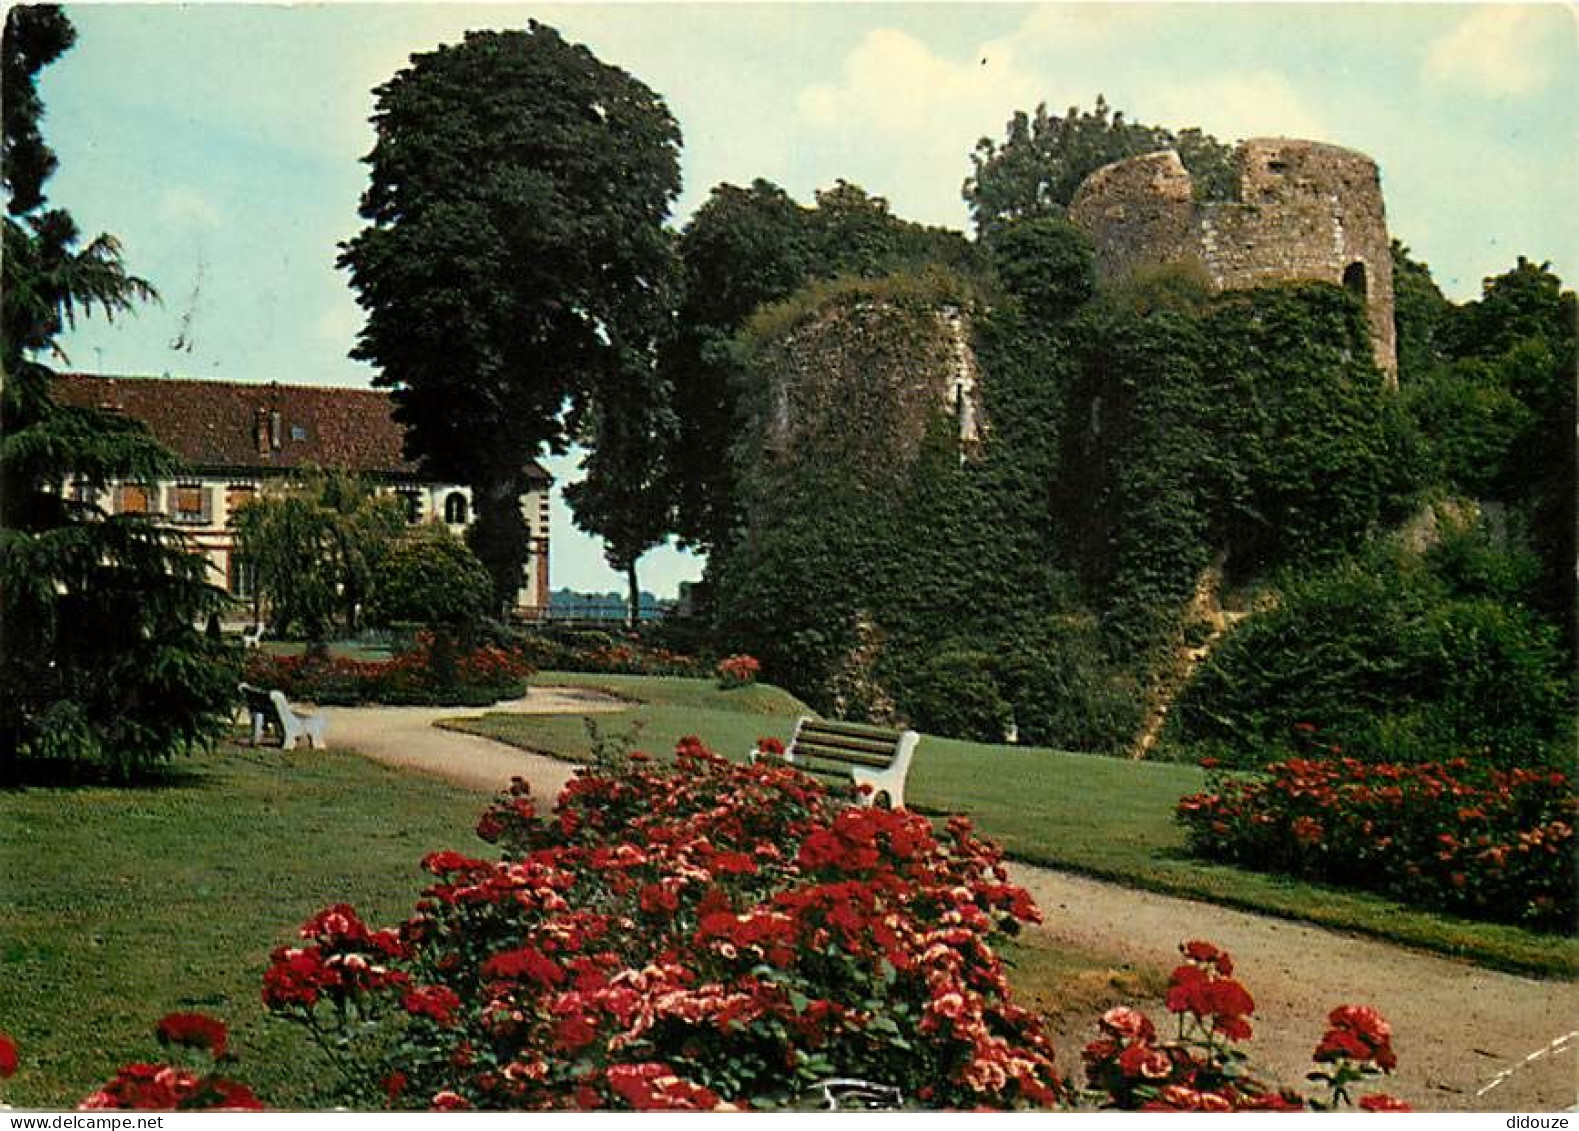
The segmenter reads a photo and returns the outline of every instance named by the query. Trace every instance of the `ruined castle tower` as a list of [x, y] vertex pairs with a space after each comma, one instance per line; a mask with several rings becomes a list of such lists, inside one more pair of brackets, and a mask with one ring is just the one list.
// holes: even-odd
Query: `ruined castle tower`
[[1193, 181], [1176, 153], [1170, 150], [1125, 159], [1094, 171], [1080, 187], [1069, 209], [1069, 219], [1094, 240], [1099, 277], [1112, 278], [1140, 266], [1179, 262], [1199, 262], [1217, 289], [1242, 289], [1273, 282], [1316, 280], [1343, 286], [1364, 297], [1376, 365], [1395, 386], [1397, 375], [1391, 252], [1377, 165], [1361, 153], [1317, 142], [1276, 138], [1245, 140], [1235, 152], [1240, 178], [1236, 201], [1197, 201]]

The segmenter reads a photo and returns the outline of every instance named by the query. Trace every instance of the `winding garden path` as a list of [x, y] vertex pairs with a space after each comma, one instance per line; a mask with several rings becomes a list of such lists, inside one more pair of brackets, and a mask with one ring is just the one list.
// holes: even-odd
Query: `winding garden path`
[[[1300, 1084], [1327, 1011], [1340, 1003], [1375, 1005], [1393, 1024], [1401, 1068], [1382, 1088], [1426, 1110], [1547, 1111], [1571, 1108], [1579, 1098], [1579, 985], [1501, 973], [1366, 938], [1208, 904], [1148, 893], [1020, 863], [1011, 867], [1012, 878], [1030, 891], [1047, 920], [1037, 932], [1124, 965], [1166, 971], [1175, 963], [1178, 943], [1187, 938], [1206, 938], [1234, 953], [1239, 975], [1256, 998], [1254, 1059], [1270, 1078]], [[437, 720], [487, 713], [450, 708], [327, 708], [330, 742], [396, 768], [426, 773], [490, 795], [520, 774], [540, 799], [555, 796], [574, 770], [561, 761], [433, 726]], [[526, 698], [487, 709], [539, 714], [582, 714], [622, 710], [627, 704], [591, 692], [534, 688]], [[1060, 1044], [1065, 1071], [1078, 1072], [1078, 1048], [1091, 1034], [1090, 1018], [1064, 1018]], [[1159, 1002], [1134, 1002], [1160, 1020]]]

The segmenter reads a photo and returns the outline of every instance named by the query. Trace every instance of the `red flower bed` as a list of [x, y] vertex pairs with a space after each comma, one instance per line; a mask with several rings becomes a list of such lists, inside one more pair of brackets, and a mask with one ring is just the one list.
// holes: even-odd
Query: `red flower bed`
[[572, 670], [609, 674], [621, 674], [663, 676], [691, 676], [705, 674], [705, 666], [699, 659], [662, 648], [635, 643], [616, 643], [589, 649], [576, 650], [559, 666], [567, 666]]
[[[1163, 1039], [1148, 1016], [1124, 1006], [1109, 1010], [1099, 1021], [1099, 1036], [1082, 1051], [1088, 1082], [1104, 1106], [1127, 1110], [1217, 1112], [1331, 1110], [1353, 1103], [1352, 1086], [1392, 1070], [1396, 1065], [1389, 1024], [1367, 1006], [1340, 1006], [1328, 1016], [1328, 1029], [1311, 1056], [1318, 1067], [1306, 1077], [1324, 1088], [1326, 1095], [1307, 1099], [1291, 1089], [1274, 1087], [1256, 1079], [1239, 1047], [1251, 1038], [1254, 1001], [1247, 989], [1233, 978], [1232, 957], [1207, 941], [1191, 941], [1180, 946], [1186, 960], [1171, 975], [1166, 1005], [1177, 1021], [1174, 1037]], [[1367, 1095], [1358, 1104], [1365, 1111], [1407, 1111], [1411, 1108], [1388, 1095]]]
[[228, 1031], [223, 1022], [198, 1012], [165, 1015], [155, 1027], [156, 1036], [162, 1046], [195, 1051], [194, 1060], [208, 1059], [214, 1063], [203, 1068], [165, 1064], [135, 1063], [122, 1067], [115, 1076], [79, 1104], [79, 1110], [238, 1111], [263, 1111], [263, 1105], [246, 1085], [220, 1075], [212, 1068], [227, 1058]]
[[443, 705], [484, 705], [525, 694], [527, 678], [536, 670], [518, 650], [489, 645], [467, 650], [448, 649], [429, 632], [419, 633], [415, 647], [387, 661], [361, 661], [311, 652], [289, 657], [254, 651], [246, 659], [245, 678], [249, 683], [284, 691], [288, 698], [321, 703], [344, 704], [365, 703]]
[[998, 854], [956, 820], [941, 838], [918, 814], [855, 808], [783, 763], [733, 766], [691, 741], [682, 742], [676, 769], [661, 769], [639, 756], [620, 774], [584, 773], [566, 788], [552, 816], [538, 816], [521, 784], [485, 813], [478, 832], [504, 850], [499, 862], [439, 851], [423, 862], [435, 878], [412, 916], [395, 931], [372, 931], [344, 907], [331, 908], [302, 928], [303, 945], [277, 950], [263, 987], [269, 1009], [306, 1026], [345, 1064], [352, 1099], [401, 1107], [569, 1109], [697, 1109], [787, 1102], [814, 1082], [849, 1075], [899, 1087], [910, 1101], [937, 1107], [1047, 1105], [1062, 1094], [1050, 1047], [1036, 1018], [1013, 1004], [991, 939], [1037, 914], [1023, 891], [1006, 882]]
[[1545, 929], [1571, 930], [1577, 910], [1573, 861], [1577, 795], [1565, 774], [1541, 770], [1484, 771], [1476, 780], [1467, 761], [1400, 766], [1332, 757], [1292, 759], [1268, 766], [1264, 777], [1214, 777], [1205, 792], [1181, 798], [1177, 811], [1193, 852], [1214, 859], [1377, 891], [1408, 902], [1480, 918], [1514, 922]]

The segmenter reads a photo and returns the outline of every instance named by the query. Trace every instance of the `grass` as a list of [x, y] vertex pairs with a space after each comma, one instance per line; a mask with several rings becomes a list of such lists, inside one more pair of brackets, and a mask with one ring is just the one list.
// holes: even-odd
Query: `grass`
[[[742, 759], [761, 737], [770, 736], [788, 740], [798, 716], [812, 713], [804, 704], [777, 688], [755, 684], [723, 691], [710, 681], [691, 678], [540, 673], [531, 680], [537, 686], [572, 686], [599, 690], [631, 701], [630, 711], [593, 716], [598, 731], [608, 737], [633, 736], [636, 747], [656, 754], [671, 752], [681, 736], [697, 735], [714, 751]], [[592, 740], [581, 716], [529, 716], [497, 714], [442, 725], [574, 761], [584, 761], [592, 754]]]
[[21, 1070], [0, 1087], [5, 1103], [44, 1107], [72, 1106], [126, 1062], [159, 1058], [152, 1025], [167, 1011], [200, 1010], [228, 1020], [240, 1062], [230, 1070], [277, 1107], [322, 1107], [331, 1075], [298, 1026], [267, 1020], [258, 995], [269, 951], [292, 942], [297, 925], [333, 901], [354, 902], [371, 922], [392, 923], [406, 916], [424, 880], [417, 863], [431, 849], [481, 847], [469, 832], [485, 799], [422, 777], [398, 774], [346, 752], [256, 750], [228, 745], [215, 753], [180, 760], [164, 784], [134, 789], [36, 789], [0, 793], [0, 884], [7, 906], [0, 918], [0, 1025], [21, 1045]]
[[[387, 647], [346, 642], [337, 642], [326, 645], [330, 657], [366, 662], [383, 662], [392, 658], [393, 652]], [[260, 650], [276, 656], [285, 657], [299, 656], [307, 652], [308, 644], [301, 642], [264, 641], [259, 644]]]
[[[1547, 976], [1569, 977], [1579, 971], [1579, 940], [1421, 911], [1375, 895], [1205, 862], [1187, 855], [1183, 833], [1171, 818], [1177, 799], [1202, 787], [1206, 775], [1196, 767], [1174, 763], [1137, 762], [1035, 748], [997, 746], [928, 737], [917, 751], [906, 800], [925, 812], [970, 814], [980, 829], [1018, 859], [1117, 881], [1132, 886], [1367, 934], [1496, 968]], [[726, 756], [743, 756], [759, 734], [787, 738], [803, 705], [776, 689], [760, 686], [723, 692], [705, 680], [541, 673], [539, 684], [597, 688], [640, 701], [627, 715], [600, 716], [599, 727], [608, 734], [641, 720], [639, 746], [653, 753], [672, 751], [675, 738], [694, 733]], [[580, 719], [493, 715], [456, 725], [462, 729], [576, 761], [587, 757], [591, 745]]]

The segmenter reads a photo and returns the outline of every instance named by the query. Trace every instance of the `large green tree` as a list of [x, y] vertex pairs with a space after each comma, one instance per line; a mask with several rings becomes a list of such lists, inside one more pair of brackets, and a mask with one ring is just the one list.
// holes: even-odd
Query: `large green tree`
[[679, 188], [679, 129], [661, 98], [640, 82], [534, 20], [525, 30], [468, 33], [463, 42], [420, 55], [375, 91], [377, 142], [367, 158], [371, 179], [360, 205], [367, 227], [343, 247], [341, 258], [368, 318], [353, 355], [379, 367], [375, 383], [392, 390], [409, 449], [432, 475], [470, 484], [478, 513], [470, 543], [491, 574], [500, 608], [512, 603], [529, 550], [529, 532], [519, 506], [529, 461], [544, 450], [563, 451], [601, 398], [628, 404], [662, 388], [628, 362], [659, 334], [666, 317], [673, 249], [663, 224]]
[[1174, 130], [1127, 120], [1122, 111], [1113, 111], [1099, 94], [1091, 112], [1072, 105], [1063, 116], [1048, 113], [1044, 102], [1031, 114], [1017, 110], [1008, 122], [1003, 143], [982, 137], [971, 156], [973, 171], [962, 190], [980, 236], [989, 238], [1001, 225], [1027, 219], [1062, 216], [1083, 180], [1099, 167], [1123, 158], [1166, 148], [1174, 148], [1195, 179], [1197, 192], [1208, 199], [1229, 199], [1235, 192], [1236, 179], [1230, 147], [1196, 128]]
[[3, 318], [0, 468], [0, 779], [63, 779], [94, 775], [128, 778], [186, 747], [210, 741], [223, 728], [234, 675], [223, 647], [193, 627], [225, 606], [225, 594], [204, 582], [205, 561], [188, 551], [179, 535], [137, 515], [106, 515], [93, 500], [113, 480], [152, 481], [175, 472], [176, 460], [137, 423], [104, 411], [57, 404], [50, 394], [51, 370], [41, 357], [63, 357], [57, 337], [81, 315], [96, 311], [110, 318], [153, 296], [152, 286], [125, 270], [115, 238], [103, 234], [84, 244], [68, 211], [48, 207], [43, 186], [57, 162], [41, 134], [37, 74], [71, 47], [76, 35], [67, 17], [54, 7], [13, 7], [6, 18], [3, 57], [4, 124], [3, 177], [9, 204], [4, 221]]

